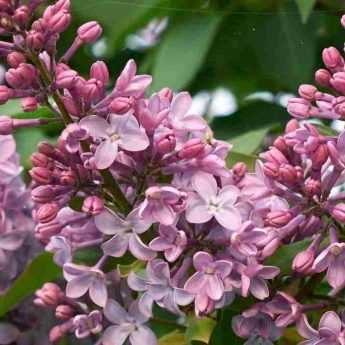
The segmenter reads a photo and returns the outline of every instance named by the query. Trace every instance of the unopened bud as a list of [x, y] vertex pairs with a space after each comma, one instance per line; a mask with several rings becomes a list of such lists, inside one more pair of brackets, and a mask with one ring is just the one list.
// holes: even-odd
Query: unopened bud
[[345, 94], [345, 72], [338, 72], [334, 74], [330, 81], [330, 83], [335, 90], [343, 94]]
[[68, 10], [62, 10], [60, 11], [59, 11], [55, 14], [48, 20], [48, 24], [50, 31], [51, 31], [55, 33], [60, 33], [66, 30], [67, 28], [70, 24], [71, 20], [71, 16]]
[[57, 284], [51, 283], [45, 283], [42, 287], [42, 288], [36, 291], [36, 297], [40, 300], [35, 302], [38, 304], [48, 306], [54, 306], [56, 305], [63, 299], [64, 295], [61, 289]]
[[80, 40], [84, 43], [92, 43], [94, 42], [101, 36], [102, 32], [102, 28], [96, 21], [92, 21], [86, 23], [79, 27], [78, 31], [78, 36]]
[[60, 208], [58, 204], [56, 203], [48, 203], [43, 205], [37, 210], [36, 217], [39, 222], [45, 224], [43, 223], [48, 223], [55, 219]]
[[163, 155], [171, 152], [175, 149], [176, 145], [176, 138], [174, 134], [173, 133], [169, 133], [169, 134], [163, 136], [162, 138], [158, 139], [157, 145], [157, 149], [159, 153]]
[[90, 70], [90, 77], [96, 79], [100, 81], [105, 85], [107, 85], [109, 81], [109, 72], [106, 64], [102, 61], [98, 61], [94, 63], [93, 63]]
[[75, 311], [71, 306], [67, 305], [58, 305], [55, 311], [55, 315], [57, 319], [64, 320], [68, 320], [70, 319], [75, 315]]
[[30, 14], [29, 9], [27, 6], [23, 5], [16, 9], [12, 17], [15, 23], [21, 26], [24, 26], [28, 21]]
[[173, 97], [173, 91], [169, 88], [164, 88], [158, 92], [158, 96], [162, 99], [164, 99], [170, 102], [172, 101]]
[[50, 161], [50, 159], [45, 155], [41, 153], [37, 152], [36, 152], [32, 154], [30, 158], [31, 160], [32, 165], [38, 167], [47, 167]]
[[26, 42], [28, 47], [33, 50], [36, 51], [40, 51], [44, 46], [44, 37], [43, 33], [35, 31], [31, 31], [27, 34], [26, 38]]
[[248, 170], [247, 165], [243, 162], [237, 162], [233, 167], [233, 173], [237, 176], [241, 178], [245, 176]]
[[60, 177], [60, 181], [62, 185], [74, 186], [77, 182], [77, 177], [75, 172], [71, 170], [67, 170], [69, 171], [64, 171], [62, 172]]
[[21, 105], [24, 112], [34, 112], [38, 107], [38, 103], [36, 98], [34, 97], [26, 97], [21, 99]]
[[123, 114], [129, 111], [133, 104], [133, 100], [131, 98], [125, 97], [117, 97], [119, 98], [115, 98], [110, 104], [110, 110], [115, 113], [118, 114]]
[[307, 274], [310, 270], [312, 267], [313, 263], [315, 259], [315, 251], [309, 248], [297, 254], [293, 261], [292, 267], [294, 271]]
[[31, 169], [29, 173], [33, 180], [34, 180], [40, 184], [49, 184], [51, 181], [52, 177], [52, 173], [49, 169], [42, 167], [35, 167]]
[[17, 68], [21, 63], [25, 63], [26, 59], [24, 55], [22, 53], [16, 52], [11, 52], [11, 53], [7, 55], [7, 63], [13, 68]]
[[7, 116], [0, 116], [0, 135], [8, 135], [13, 133], [14, 129], [13, 123], [13, 119]]
[[102, 212], [104, 208], [104, 205], [103, 200], [96, 196], [89, 196], [84, 200], [82, 208], [82, 211], [86, 213], [94, 216]]
[[197, 139], [191, 139], [186, 142], [183, 146], [181, 150], [179, 151], [178, 156], [183, 159], [189, 159], [194, 158], [203, 153], [204, 151], [205, 145], [202, 141], [202, 140], [195, 138]]
[[344, 60], [339, 51], [334, 47], [332, 47], [324, 49], [322, 55], [323, 61], [327, 68], [334, 69], [340, 68], [344, 66]]
[[54, 189], [50, 186], [39, 186], [35, 188], [34, 188], [31, 193], [32, 199], [35, 203], [42, 203], [42, 204], [50, 202], [55, 198], [55, 194]]
[[337, 220], [342, 223], [345, 223], [345, 204], [343, 203], [339, 203], [331, 209], [331, 215]]
[[311, 105], [309, 101], [305, 99], [301, 98], [291, 98], [288, 103], [288, 105], [287, 109], [290, 114], [295, 117], [301, 119], [305, 119], [309, 117], [310, 115], [310, 109]]
[[56, 81], [56, 86], [59, 88], [64, 88], [69, 89], [73, 87], [76, 81], [78, 75], [76, 71], [69, 69], [68, 70], [64, 70], [60, 73], [57, 74]]
[[317, 92], [317, 88], [315, 86], [307, 84], [304, 84], [300, 86], [298, 91], [300, 96], [305, 99], [310, 101], [314, 99], [315, 93]]
[[320, 86], [325, 87], [329, 87], [330, 85], [330, 81], [332, 77], [331, 73], [328, 70], [324, 69], [320, 69], [316, 71], [315, 76], [315, 80]]
[[266, 221], [267, 225], [279, 228], [287, 224], [292, 218], [292, 216], [290, 212], [286, 211], [271, 211], [273, 212], [269, 212], [266, 217]]
[[312, 179], [310, 179], [305, 182], [305, 191], [307, 195], [311, 197], [311, 196], [318, 195], [321, 193], [321, 185], [320, 181]]

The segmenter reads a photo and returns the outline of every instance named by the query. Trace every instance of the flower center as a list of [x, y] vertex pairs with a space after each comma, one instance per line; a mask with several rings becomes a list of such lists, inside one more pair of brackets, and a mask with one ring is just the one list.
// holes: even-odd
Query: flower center
[[120, 136], [116, 133], [114, 133], [110, 135], [110, 140], [113, 142], [115, 142], [120, 139]]
[[342, 249], [338, 246], [337, 245], [333, 246], [330, 250], [330, 252], [333, 254], [331, 255], [338, 256], [342, 253]]

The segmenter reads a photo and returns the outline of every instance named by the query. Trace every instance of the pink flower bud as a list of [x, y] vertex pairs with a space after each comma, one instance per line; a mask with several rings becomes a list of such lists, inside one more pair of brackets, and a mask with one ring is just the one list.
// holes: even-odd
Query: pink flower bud
[[164, 88], [158, 92], [158, 95], [161, 99], [166, 100], [169, 102], [171, 102], [173, 98], [173, 91], [169, 88]]
[[49, 157], [53, 155], [55, 151], [55, 148], [51, 143], [47, 142], [43, 141], [45, 142], [40, 142], [38, 145], [38, 150], [39, 152], [44, 154], [48, 156]]
[[278, 150], [284, 153], [288, 150], [288, 146], [283, 136], [280, 136], [276, 138], [273, 144]]
[[92, 21], [86, 23], [79, 27], [78, 31], [78, 36], [80, 40], [84, 43], [92, 43], [94, 42], [101, 36], [102, 32], [102, 28], [96, 21]]
[[300, 86], [298, 91], [300, 96], [305, 99], [310, 101], [314, 99], [315, 93], [317, 92], [317, 88], [315, 86], [307, 84], [304, 84]]
[[87, 80], [82, 89], [82, 93], [86, 101], [92, 103], [96, 103], [100, 98], [104, 90], [104, 86], [103, 83], [96, 79], [92, 78], [92, 79]]
[[294, 167], [288, 164], [283, 164], [283, 165], [279, 167], [279, 176], [281, 181], [285, 183], [291, 184], [295, 184], [297, 181], [297, 173]]
[[315, 259], [315, 251], [309, 248], [297, 254], [293, 261], [292, 267], [294, 271], [307, 274], [311, 269]]
[[313, 165], [314, 168], [321, 168], [322, 166], [326, 161], [328, 157], [328, 150], [327, 145], [323, 144], [324, 145], [319, 145], [319, 147], [315, 150], [311, 156], [311, 158]]
[[35, 97], [25, 97], [27, 98], [22, 98], [21, 103], [22, 108], [24, 112], [34, 112], [36, 109], [37, 111], [38, 103]]
[[168, 134], [159, 139], [157, 143], [157, 149], [159, 153], [163, 155], [171, 152], [175, 149], [176, 145], [176, 138], [174, 134], [172, 133], [168, 133]]
[[69, 305], [60, 305], [56, 307], [55, 314], [56, 318], [62, 320], [68, 320], [72, 318], [75, 314], [75, 310]]
[[71, 20], [71, 16], [68, 10], [63, 10], [59, 11], [50, 18], [49, 18], [48, 22], [48, 26], [50, 31], [56, 33], [60, 33], [66, 30], [70, 24]]
[[320, 69], [316, 71], [315, 76], [315, 81], [320, 85], [324, 87], [329, 87], [330, 85], [330, 80], [332, 76], [330, 72], [328, 70], [324, 69]]
[[53, 283], [46, 283], [42, 286], [43, 287], [35, 292], [37, 298], [42, 302], [41, 305], [50, 306], [54, 306], [58, 304], [63, 298], [64, 294], [58, 285]]
[[29, 173], [33, 180], [34, 180], [40, 184], [49, 184], [51, 181], [52, 177], [52, 173], [49, 169], [41, 167], [35, 167], [31, 169]]
[[7, 135], [12, 134], [14, 130], [13, 123], [13, 119], [7, 116], [0, 116], [0, 135]]
[[111, 111], [117, 114], [123, 114], [129, 111], [129, 110], [133, 105], [133, 100], [132, 98], [124, 97], [117, 97], [111, 102], [109, 106]]
[[340, 203], [331, 209], [331, 214], [334, 218], [340, 222], [345, 223], [345, 203]]
[[37, 51], [41, 50], [44, 46], [44, 35], [40, 32], [35, 31], [31, 31], [27, 34], [26, 38], [26, 42], [28, 47], [33, 50]]
[[41, 153], [37, 152], [36, 152], [32, 154], [30, 159], [33, 166], [42, 167], [47, 167], [50, 161], [50, 159], [45, 155]]
[[305, 119], [309, 117], [310, 115], [310, 111], [311, 105], [309, 101], [305, 99], [301, 98], [291, 98], [288, 103], [288, 105], [287, 109], [290, 114], [295, 117], [301, 119]]
[[305, 191], [307, 195], [311, 197], [311, 196], [318, 195], [321, 193], [321, 185], [320, 181], [312, 179], [310, 179], [305, 182]]
[[288, 122], [285, 129], [286, 133], [290, 133], [298, 129], [299, 127], [299, 122], [295, 119], [293, 119], [289, 121]]
[[10, 0], [0, 0], [0, 11], [6, 11], [10, 9], [11, 8], [11, 4]]
[[76, 71], [69, 69], [68, 70], [64, 70], [60, 73], [57, 74], [56, 81], [56, 86], [59, 88], [64, 88], [69, 89], [73, 87], [76, 81], [78, 75]]
[[102, 61], [98, 61], [93, 64], [92, 65], [90, 71], [90, 77], [96, 79], [100, 81], [105, 85], [107, 85], [109, 81], [109, 72], [106, 64]]
[[62, 185], [74, 186], [77, 182], [77, 177], [74, 171], [70, 170], [62, 172], [60, 177], [60, 181]]
[[16, 68], [22, 63], [25, 63], [26, 59], [24, 55], [21, 53], [17, 52], [13, 52], [7, 55], [7, 62], [11, 67]]
[[345, 94], [345, 72], [338, 72], [333, 75], [333, 78], [331, 78], [330, 83], [334, 89], [343, 94]]
[[202, 140], [195, 138], [197, 139], [191, 139], [185, 143], [180, 151], [179, 150], [178, 156], [183, 159], [189, 159], [194, 158], [203, 153], [204, 151], [205, 145], [202, 141]]
[[61, 98], [67, 110], [70, 115], [79, 117], [81, 116], [81, 112], [78, 105], [75, 102], [71, 97], [63, 96]]
[[50, 202], [55, 198], [55, 194], [54, 189], [50, 186], [39, 186], [35, 188], [34, 188], [31, 193], [32, 200], [36, 203], [42, 203], [42, 204]]
[[54, 203], [48, 203], [43, 205], [37, 210], [36, 217], [39, 222], [45, 224], [43, 223], [48, 223], [55, 219], [60, 208], [58, 204]]
[[23, 5], [23, 6], [18, 7], [15, 11], [12, 17], [15, 23], [16, 23], [21, 26], [24, 26], [28, 21], [30, 14], [29, 9], [27, 6]]
[[66, 334], [70, 332], [73, 326], [73, 322], [69, 321], [68, 321], [64, 324], [55, 326], [50, 330], [49, 334], [49, 338], [50, 342], [55, 343], [61, 340]]
[[96, 196], [90, 196], [86, 198], [83, 203], [82, 210], [84, 212], [94, 216], [102, 212], [104, 208], [104, 205], [103, 200]]
[[0, 85], [0, 105], [3, 104], [5, 104], [12, 96], [13, 98], [14, 91], [6, 86], [4, 85]]
[[279, 171], [279, 167], [276, 163], [268, 162], [264, 164], [263, 169], [265, 175], [269, 177], [274, 179], [278, 177]]
[[279, 228], [287, 224], [292, 218], [292, 216], [290, 212], [286, 211], [272, 211], [267, 214], [266, 219], [267, 225]]
[[44, 243], [48, 243], [50, 240], [52, 236], [56, 236], [57, 235], [61, 232], [63, 227], [62, 227], [61, 223], [56, 221], [51, 221], [53, 222], [45, 223], [41, 223], [36, 226], [35, 231], [35, 237]]
[[339, 51], [334, 47], [330, 47], [323, 50], [322, 55], [323, 61], [327, 68], [331, 69], [335, 69], [340, 68], [344, 66], [344, 60]]
[[343, 15], [341, 19], [341, 24], [345, 29], [345, 15]]
[[247, 165], [245, 163], [241, 162], [237, 162], [233, 167], [233, 173], [237, 176], [241, 178], [245, 176], [248, 170]]
[[24, 89], [31, 85], [34, 80], [36, 79], [37, 75], [36, 69], [33, 65], [25, 63], [21, 63], [18, 68], [14, 69], [14, 68], [9, 69], [6, 73], [5, 76], [6, 80], [12, 87], [20, 89]]

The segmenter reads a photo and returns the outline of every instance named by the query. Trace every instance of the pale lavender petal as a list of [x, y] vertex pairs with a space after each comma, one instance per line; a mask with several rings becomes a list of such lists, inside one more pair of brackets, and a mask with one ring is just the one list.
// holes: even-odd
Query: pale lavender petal
[[224, 287], [223, 283], [219, 278], [219, 277], [215, 275], [211, 275], [207, 277], [208, 282], [206, 286], [206, 292], [209, 298], [210, 298], [213, 300], [220, 300], [222, 297], [224, 293]]
[[222, 204], [228, 204], [233, 205], [237, 200], [240, 194], [240, 192], [238, 188], [234, 186], [226, 186], [220, 190], [218, 196], [217, 195], [217, 200]]
[[124, 91], [124, 92], [130, 96], [134, 96], [139, 95], [152, 83], [152, 77], [149, 75], [139, 75], [134, 77]]
[[278, 267], [270, 266], [264, 266], [260, 271], [260, 277], [264, 278], [265, 279], [272, 279], [274, 278], [280, 273], [280, 269]]
[[265, 280], [260, 278], [253, 278], [251, 281], [250, 288], [249, 288], [252, 295], [258, 299], [262, 300], [268, 297], [269, 295], [269, 290], [267, 284]]
[[0, 323], [0, 344], [3, 345], [8, 345], [12, 343], [16, 343], [16, 342], [20, 335], [20, 331], [14, 326], [8, 323]]
[[331, 257], [331, 254], [329, 252], [330, 247], [327, 248], [321, 252], [315, 260], [313, 266], [313, 270], [318, 273], [322, 272], [322, 271], [326, 270], [330, 263], [332, 255]]
[[189, 200], [187, 209], [186, 210], [186, 217], [187, 221], [191, 223], [200, 224], [208, 222], [213, 216], [209, 211], [207, 205], [203, 199], [198, 197], [194, 197]]
[[106, 138], [108, 137], [107, 132], [110, 127], [109, 123], [103, 118], [99, 116], [93, 115], [82, 118], [79, 123], [80, 127], [86, 129], [91, 136], [95, 138]]
[[148, 230], [151, 226], [152, 224], [151, 219], [144, 217], [140, 217], [139, 212], [139, 208], [135, 208], [134, 210], [130, 212], [126, 219], [131, 225], [134, 232], [138, 233], [139, 234], [143, 233]]
[[334, 334], [338, 335], [340, 332], [342, 327], [342, 323], [339, 316], [334, 312], [332, 311], [327, 311], [321, 318], [319, 324], [319, 328], [327, 328], [331, 330]]
[[158, 222], [161, 224], [166, 225], [173, 225], [176, 219], [176, 214], [170, 206], [166, 205], [161, 205], [161, 207], [154, 207], [152, 211], [153, 218]]
[[115, 300], [109, 299], [106, 304], [106, 305], [104, 309], [104, 314], [105, 316], [111, 323], [116, 324], [121, 324], [127, 321], [128, 317], [128, 314], [124, 308], [117, 302]]
[[174, 297], [177, 304], [181, 306], [186, 306], [192, 303], [194, 299], [194, 297], [192, 294], [185, 290], [180, 288], [175, 288], [174, 291]]
[[12, 251], [17, 249], [22, 245], [25, 238], [26, 237], [26, 233], [20, 232], [11, 232], [7, 233], [1, 234], [0, 239], [0, 248], [4, 250]]
[[128, 285], [132, 290], [137, 291], [146, 291], [147, 287], [147, 281], [143, 278], [139, 276], [135, 273], [132, 271], [128, 274], [127, 281]]
[[180, 92], [182, 93], [177, 94], [174, 98], [171, 105], [171, 112], [172, 116], [181, 119], [184, 117], [190, 108], [192, 104], [192, 99], [189, 93], [185, 92]]
[[0, 153], [1, 151], [0, 159], [0, 163], [4, 162], [8, 163], [8, 159], [15, 153], [16, 149], [16, 143], [12, 135], [1, 135], [0, 140]]
[[209, 253], [205, 252], [197, 252], [193, 257], [193, 262], [194, 266], [197, 271], [202, 271], [208, 267], [208, 266], [214, 262], [214, 260], [212, 256]]
[[298, 331], [301, 336], [307, 339], [312, 339], [317, 337], [318, 336], [318, 332], [313, 328], [311, 327], [305, 314], [302, 314], [301, 318], [297, 321], [296, 326], [296, 327]]
[[157, 339], [155, 335], [152, 331], [152, 330], [145, 326], [140, 326], [133, 332], [131, 334], [129, 338], [131, 345], [156, 345], [158, 344]]
[[154, 250], [157, 251], [163, 251], [172, 247], [172, 244], [165, 239], [160, 237], [157, 237], [150, 242], [149, 247]]
[[198, 173], [194, 175], [192, 179], [192, 183], [193, 187], [198, 194], [207, 202], [217, 195], [218, 187], [217, 188], [217, 183], [214, 177], [210, 174], [202, 172], [198, 172]]
[[231, 230], [238, 230], [240, 227], [242, 223], [242, 218], [240, 213], [235, 207], [226, 205], [224, 205], [219, 208], [215, 214], [215, 217], [219, 224], [221, 225], [225, 228]]
[[105, 210], [100, 214], [96, 216], [95, 217], [95, 224], [98, 229], [99, 230], [103, 233], [109, 235], [113, 235], [124, 231], [128, 228], [128, 224], [114, 213], [111, 212], [107, 210]]
[[107, 140], [103, 141], [96, 149], [95, 156], [94, 155], [95, 163], [96, 167], [99, 169], [106, 169], [110, 167], [114, 161], [117, 155], [118, 151], [118, 145], [117, 143], [107, 139]]
[[224, 279], [226, 277], [231, 273], [233, 266], [232, 262], [224, 260], [219, 260], [215, 262], [215, 266], [217, 270], [217, 272], [220, 276], [220, 277]]
[[152, 297], [149, 293], [144, 293], [140, 298], [139, 300], [138, 307], [140, 311], [145, 317], [150, 318], [151, 318], [153, 314], [152, 311], [154, 303], [154, 299]]
[[186, 116], [185, 116], [181, 122], [180, 122], [182, 126], [180, 126], [184, 129], [192, 131], [199, 131], [204, 130], [207, 126], [206, 122], [205, 121], [201, 116], [197, 115], [188, 115]]
[[100, 278], [98, 279], [94, 279], [93, 282], [90, 287], [89, 291], [90, 297], [93, 302], [99, 306], [104, 307], [106, 304], [108, 296], [105, 280]]
[[327, 274], [327, 280], [329, 283], [333, 288], [337, 288], [342, 287], [345, 281], [345, 264], [344, 259], [342, 256], [338, 256], [332, 261], [328, 269]]
[[121, 257], [124, 255], [128, 248], [129, 242], [129, 236], [131, 235], [125, 234], [126, 235], [118, 234], [114, 236], [109, 240], [103, 243], [101, 247], [104, 253], [105, 254], [114, 257]]
[[199, 294], [204, 288], [207, 281], [205, 278], [204, 274], [200, 272], [197, 272], [189, 278], [186, 282], [184, 288], [189, 292], [195, 294]]
[[184, 249], [183, 247], [179, 246], [174, 246], [165, 250], [164, 255], [167, 260], [167, 261], [171, 262], [175, 262], [180, 256], [183, 253]]
[[111, 326], [107, 328], [102, 337], [102, 344], [105, 345], [123, 345], [129, 336], [132, 329], [131, 325], [127, 325], [115, 326]]
[[137, 234], [132, 234], [129, 239], [129, 251], [137, 258], [145, 261], [152, 260], [156, 255], [155, 251], [151, 249], [146, 245], [145, 245]]
[[93, 278], [90, 274], [86, 274], [75, 278], [68, 282], [66, 286], [66, 295], [71, 298], [78, 298], [84, 295], [88, 290], [92, 282]]

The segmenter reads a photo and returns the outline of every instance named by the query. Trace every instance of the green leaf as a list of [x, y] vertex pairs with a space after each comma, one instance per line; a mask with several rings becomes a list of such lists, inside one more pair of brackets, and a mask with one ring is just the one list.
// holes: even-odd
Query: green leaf
[[179, 331], [177, 330], [170, 333], [163, 336], [164, 337], [159, 338], [158, 344], [161, 345], [187, 345], [187, 341], [186, 336], [182, 333]]
[[52, 259], [52, 255], [45, 252], [36, 257], [26, 269], [18, 278], [11, 287], [4, 295], [0, 297], [0, 317], [4, 316], [9, 311], [24, 299], [32, 294], [44, 284], [44, 283], [58, 279], [61, 275], [61, 268], [55, 265]]
[[240, 153], [248, 155], [252, 154], [258, 150], [268, 132], [274, 127], [281, 125], [281, 126], [290, 118], [283, 107], [273, 104], [265, 102], [250, 102], [233, 114], [226, 117], [215, 118], [211, 124], [213, 130], [217, 139], [225, 140], [234, 145], [234, 151]]
[[198, 16], [187, 16], [177, 22], [172, 24], [165, 35], [163, 40], [158, 48], [152, 73], [153, 77], [153, 84], [152, 89], [156, 91], [163, 87], [167, 86], [175, 90], [179, 90], [189, 84], [193, 79], [199, 70], [210, 47], [216, 34], [222, 18], [219, 16], [203, 16], [199, 14]]
[[289, 273], [291, 270], [293, 260], [298, 253], [306, 249], [310, 243], [310, 239], [307, 239], [302, 241], [287, 245], [285, 245], [278, 249], [266, 262], [267, 265], [271, 265], [276, 266], [280, 268], [281, 274], [285, 275]]
[[302, 22], [305, 23], [307, 22], [309, 17], [311, 14], [314, 7], [316, 3], [316, 0], [295, 0], [299, 10], [300, 14], [302, 18]]
[[252, 155], [248, 155], [234, 151], [230, 151], [230, 152], [227, 158], [227, 163], [228, 167], [232, 167], [235, 163], [240, 162], [242, 162], [246, 164], [250, 171], [254, 171], [255, 167], [255, 163], [257, 158], [257, 156]]
[[118, 269], [120, 273], [121, 277], [127, 277], [128, 275], [131, 271], [136, 272], [137, 272], [144, 268], [145, 267], [145, 263], [144, 262], [139, 260], [135, 260], [133, 263], [125, 265], [123, 264], [118, 264]]
[[190, 317], [188, 320], [188, 327], [185, 334], [188, 340], [189, 345], [191, 342], [196, 341], [201, 342], [207, 344], [208, 344], [209, 341], [213, 330], [216, 325], [216, 321], [210, 318], [197, 319], [196, 317]]

